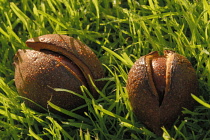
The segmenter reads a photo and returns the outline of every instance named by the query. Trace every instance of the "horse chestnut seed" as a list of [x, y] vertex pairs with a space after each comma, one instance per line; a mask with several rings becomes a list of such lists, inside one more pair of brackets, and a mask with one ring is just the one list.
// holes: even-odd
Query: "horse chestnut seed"
[[128, 75], [128, 79], [126, 87], [128, 92], [130, 102], [137, 119], [144, 123], [147, 127], [156, 133], [156, 134], [161, 135], [162, 133], [161, 127], [164, 126], [168, 129], [171, 127], [180, 114], [182, 115], [181, 110], [182, 112], [183, 108], [192, 109], [195, 103], [191, 95], [192, 94], [198, 95], [198, 82], [196, 77], [196, 73], [191, 64], [185, 57], [181, 55], [169, 50], [164, 50], [164, 56], [159, 56], [158, 52], [152, 52], [146, 55], [139, 58], [135, 63], [130, 70]]
[[[15, 84], [20, 95], [30, 100], [25, 100], [26, 105], [37, 111], [44, 111], [40, 107], [33, 103], [34, 102], [40, 105], [45, 108], [49, 107], [48, 106], [47, 102], [50, 101], [54, 104], [68, 110], [74, 109], [84, 104], [85, 104], [85, 100], [73, 94], [62, 91], [56, 91], [52, 88], [58, 88], [67, 89], [75, 92], [79, 94], [83, 94], [80, 88], [83, 85], [87, 87], [94, 98], [97, 98], [99, 95], [92, 84], [92, 82], [100, 89], [104, 84], [100, 81], [96, 81], [104, 76], [103, 69], [101, 64], [97, 57], [91, 49], [87, 46], [78, 40], [71, 37], [65, 35], [53, 34], [48, 34], [41, 36], [32, 38], [26, 41], [26, 45], [34, 49], [35, 50], [20, 50], [16, 53], [14, 58], [15, 70]], [[50, 107], [50, 110], [57, 113], [57, 112]]]

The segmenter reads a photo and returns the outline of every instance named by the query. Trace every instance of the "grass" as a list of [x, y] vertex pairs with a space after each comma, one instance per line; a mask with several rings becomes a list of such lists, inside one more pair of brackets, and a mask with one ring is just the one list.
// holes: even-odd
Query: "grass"
[[[57, 0], [59, 1], [51, 0], [46, 1], [36, 0], [13, 0], [13, 3], [6, 0], [1, 0], [0, 3], [0, 113], [0, 139], [12, 139], [16, 140], [21, 139], [35, 139], [39, 140], [50, 139], [76, 139], [87, 140], [94, 139], [98, 140], [107, 139], [168, 139], [184, 139], [189, 140], [206, 139], [210, 139], [210, 97], [210, 61], [209, 57], [210, 53], [210, 0], [177, 0], [171, 1], [167, 0], [163, 1], [153, 0]], [[14, 76], [13, 57], [18, 49], [26, 49], [25, 41], [29, 38], [38, 36], [50, 33], [66, 34], [80, 40], [89, 46], [96, 54], [102, 63], [106, 74], [105, 80], [106, 84], [100, 92], [100, 98], [96, 100], [91, 98], [85, 98], [88, 109], [84, 116], [75, 113], [58, 107], [49, 102], [50, 106], [64, 113], [70, 117], [63, 117], [49, 112], [43, 113], [36, 112], [26, 106], [16, 90], [14, 83]], [[183, 112], [187, 115], [180, 123], [175, 122], [173, 127], [169, 130], [164, 129], [164, 134], [160, 137], [151, 132], [140, 122], [138, 122], [132, 112], [125, 87], [129, 70], [135, 61], [141, 56], [155, 50], [162, 52], [166, 49], [173, 50], [182, 55], [186, 56], [191, 62], [196, 71], [199, 81], [200, 93], [200, 97], [192, 96], [199, 104], [191, 111], [183, 108]], [[87, 88], [83, 87], [84, 93], [88, 93]]]

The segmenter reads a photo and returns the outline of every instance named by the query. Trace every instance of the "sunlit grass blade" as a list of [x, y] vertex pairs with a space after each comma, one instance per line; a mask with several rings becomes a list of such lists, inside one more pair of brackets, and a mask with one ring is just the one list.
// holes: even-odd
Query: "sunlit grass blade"
[[52, 16], [42, 11], [38, 11], [39, 13], [46, 17], [46, 18], [51, 20], [65, 29], [67, 29], [67, 27], [62, 23]]
[[[0, 110], [0, 114], [5, 116], [9, 117], [14, 120], [16, 120], [22, 123], [25, 123], [26, 121], [24, 117], [16, 115], [17, 114], [13, 114], [3, 110]], [[8, 116], [8, 115], [9, 115], [10, 116]]]
[[35, 132], [33, 132], [32, 128], [29, 128], [29, 135], [36, 139], [37, 140], [44, 140], [42, 138], [38, 136]]
[[125, 119], [125, 118], [113, 113], [114, 112], [111, 112], [105, 109], [101, 106], [100, 105], [96, 105], [93, 107], [99, 110], [108, 115], [118, 119], [124, 122], [131, 123], [130, 121]]
[[56, 130], [56, 131], [60, 131], [63, 135], [65, 137], [69, 139], [69, 140], [73, 140], [73, 136], [72, 138], [68, 133], [69, 132], [67, 132], [61, 127], [57, 121], [50, 117], [47, 117], [47, 119], [48, 119], [53, 123]]
[[81, 120], [85, 122], [89, 122], [90, 121], [86, 118], [82, 116], [67, 110], [62, 108], [58, 106], [57, 106], [49, 101], [48, 100], [48, 105], [54, 109], [69, 116], [74, 118], [77, 119]]
[[196, 96], [192, 94], [190, 95], [199, 103], [204, 106], [208, 108], [210, 108], [210, 104], [207, 103]]
[[[112, 55], [114, 56], [121, 61], [121, 62], [130, 67], [132, 66], [132, 63], [128, 58], [129, 62], [128, 62], [122, 57], [113, 51], [106, 47], [103, 46], [101, 47]], [[125, 57], [125, 54], [124, 55]], [[127, 60], [127, 57], [126, 58]]]

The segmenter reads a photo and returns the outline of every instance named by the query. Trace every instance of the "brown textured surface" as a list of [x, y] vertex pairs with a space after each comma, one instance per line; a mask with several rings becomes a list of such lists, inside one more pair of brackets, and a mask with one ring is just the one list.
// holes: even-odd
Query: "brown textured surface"
[[[103, 82], [97, 81], [96, 80], [103, 77], [104, 75], [101, 63], [93, 52], [89, 47], [77, 40], [71, 37], [64, 35], [53, 34], [49, 34], [38, 37], [33, 38], [26, 41], [26, 45], [36, 50], [18, 50], [14, 58], [15, 70], [15, 83], [19, 94], [33, 101], [46, 108], [47, 108], [47, 101], [50, 101], [55, 104], [65, 109], [70, 110], [81, 105], [85, 103], [83, 99], [70, 93], [64, 92], [56, 92], [51, 88], [57, 88], [68, 89], [80, 94], [82, 94], [79, 86], [84, 85], [90, 90], [90, 92], [94, 98], [97, 98], [99, 94], [96, 91], [91, 84], [88, 76], [90, 75], [93, 81], [99, 89], [103, 87]], [[43, 111], [39, 108], [34, 104], [29, 101], [25, 100], [27, 105], [34, 109], [38, 111]]]
[[[60, 63], [56, 60], [51, 55], [36, 51], [32, 50], [19, 50], [16, 56], [18, 56], [15, 61], [15, 83], [19, 94], [25, 97], [30, 99], [35, 102], [44, 107], [47, 108], [47, 101], [50, 101], [55, 104], [63, 108], [72, 109], [80, 105], [84, 104], [84, 100], [70, 93], [62, 92], [56, 92], [51, 88], [62, 88], [71, 90], [81, 94], [80, 86], [84, 84], [79, 80], [72, 74]], [[34, 104], [26, 100], [27, 105], [39, 111], [43, 111], [39, 108]]]
[[157, 52], [153, 52], [145, 56], [140, 57], [140, 59], [136, 61], [134, 65], [131, 69], [128, 75], [127, 90], [128, 90], [129, 98], [135, 114], [138, 120], [142, 122], [149, 128], [157, 134], [161, 136], [162, 132], [161, 127], [164, 126], [169, 129], [173, 124], [178, 117], [183, 109], [184, 108], [192, 109], [194, 105], [194, 101], [191, 96], [191, 94], [198, 95], [198, 85], [196, 76], [195, 71], [192, 66], [190, 62], [184, 57], [178, 54], [171, 51], [165, 51], [167, 69], [166, 74], [166, 87], [164, 97], [161, 106], [159, 106], [159, 101], [154, 84], [150, 76], [151, 74], [151, 66], [149, 63], [148, 59], [152, 59], [153, 56], [157, 56]]
[[[89, 75], [94, 79], [98, 79], [103, 77], [103, 71], [102, 66], [100, 62], [97, 57], [91, 49], [80, 41], [72, 37], [66, 36], [67, 35], [51, 34], [46, 34], [48, 35], [44, 35], [37, 37], [31, 38], [26, 41], [27, 46], [39, 51], [43, 49], [52, 51], [58, 53], [59, 53], [67, 57], [71, 60], [76, 64], [77, 64], [86, 77], [86, 79], [89, 79], [88, 75]], [[97, 86], [100, 86], [100, 83], [96, 83]], [[90, 81], [88, 81], [88, 84], [91, 85]]]
[[158, 101], [162, 102], [161, 101], [164, 95], [166, 84], [166, 58], [164, 57], [155, 57], [154, 59], [153, 57], [151, 64], [152, 62], [152, 74], [154, 83], [159, 96], [159, 98], [162, 98]]

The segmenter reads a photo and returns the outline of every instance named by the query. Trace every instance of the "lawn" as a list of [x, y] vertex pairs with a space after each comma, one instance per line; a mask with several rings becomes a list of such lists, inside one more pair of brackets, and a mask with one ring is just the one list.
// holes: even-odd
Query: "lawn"
[[[13, 0], [13, 3], [6, 0], [1, 0], [0, 3], [0, 108], [0, 139], [4, 140], [33, 139], [42, 140], [51, 139], [56, 140], [60, 139], [65, 140], [69, 139], [94, 140], [110, 140], [143, 139], [147, 140], [152, 139], [180, 139], [187, 140], [210, 139], [210, 61], [209, 57], [210, 53], [210, 0], [177, 0], [171, 1], [167, 0], [163, 1], [159, 0], [49, 0], [45, 1], [39, 0]], [[46, 34], [63, 34], [74, 37], [89, 46], [94, 52], [102, 63], [106, 76], [102, 79], [106, 85], [99, 91], [100, 97], [96, 99], [89, 98], [85, 99], [88, 110], [81, 115], [69, 110], [65, 110], [49, 102], [50, 106], [66, 114], [65, 117], [60, 115], [49, 112], [43, 113], [37, 112], [24, 105], [23, 97], [19, 96], [14, 83], [14, 73], [13, 58], [18, 49], [27, 49], [25, 41], [30, 38]], [[182, 109], [185, 116], [183, 120], [177, 119], [171, 129], [164, 129], [163, 136], [158, 136], [151, 131], [136, 119], [129, 102], [126, 87], [128, 72], [136, 60], [140, 57], [152, 51], [158, 51], [162, 54], [165, 49], [173, 50], [187, 58], [192, 64], [197, 74], [199, 85], [199, 96], [191, 96], [198, 103], [193, 110]], [[88, 91], [83, 86], [84, 93]]]

